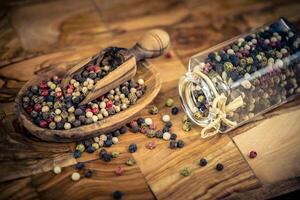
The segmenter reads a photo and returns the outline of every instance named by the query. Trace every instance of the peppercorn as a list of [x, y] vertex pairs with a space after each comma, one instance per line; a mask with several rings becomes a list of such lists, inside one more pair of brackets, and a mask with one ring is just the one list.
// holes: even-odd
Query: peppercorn
[[257, 157], [257, 152], [255, 151], [250, 151], [249, 155], [249, 159], [250, 157], [252, 159]]
[[185, 122], [184, 122], [183, 126], [183, 130], [186, 131], [190, 131], [191, 129], [191, 123], [187, 121]]
[[128, 158], [125, 163], [126, 165], [131, 166], [135, 164], [136, 162], [134, 159], [130, 158]]
[[163, 115], [162, 120], [163, 122], [167, 122], [170, 121], [170, 116], [168, 115]]
[[222, 171], [224, 168], [223, 164], [219, 163], [216, 165], [216, 170], [218, 171]]
[[170, 140], [169, 146], [172, 150], [173, 149], [177, 148], [177, 144], [176, 140]]
[[115, 151], [114, 150], [111, 154], [113, 158], [117, 158], [119, 156], [119, 152]]
[[174, 107], [171, 109], [171, 113], [174, 115], [177, 115], [179, 111], [179, 108], [178, 107]]
[[119, 176], [123, 175], [125, 171], [122, 167], [118, 167], [115, 171], [115, 173], [118, 177]]
[[134, 133], [137, 133], [141, 131], [140, 127], [136, 126], [132, 127], [131, 131]]
[[87, 147], [86, 150], [88, 153], [92, 153], [95, 152], [95, 148], [91, 145]]
[[106, 162], [112, 161], [111, 160], [112, 156], [108, 153], [106, 152], [101, 155], [101, 159], [105, 161]]
[[145, 123], [149, 126], [153, 123], [151, 118], [146, 118], [145, 121]]
[[85, 177], [88, 178], [92, 177], [93, 173], [93, 171], [92, 170], [88, 170], [85, 174]]
[[170, 139], [171, 140], [176, 140], [177, 139], [177, 135], [174, 133], [172, 133]]
[[155, 132], [155, 136], [158, 138], [163, 138], [163, 132], [160, 130], [159, 130]]
[[151, 150], [155, 148], [156, 147], [156, 143], [153, 141], [149, 141], [151, 142], [147, 143], [146, 148], [147, 148]]
[[118, 200], [122, 198], [123, 194], [121, 191], [117, 191], [113, 192], [113, 198], [116, 200]]
[[177, 147], [179, 148], [183, 148], [184, 146], [185, 145], [183, 140], [178, 140], [177, 143]]
[[84, 163], [83, 162], [79, 162], [75, 165], [76, 169], [80, 170], [84, 168]]
[[181, 175], [185, 177], [190, 175], [192, 171], [190, 167], [184, 167], [180, 172]]
[[127, 130], [126, 126], [122, 126], [119, 130], [121, 135], [122, 134], [123, 134], [127, 132]]
[[79, 150], [75, 150], [73, 153], [74, 158], [79, 158], [81, 156], [81, 152]]
[[74, 172], [71, 177], [72, 180], [75, 181], [81, 180], [80, 179], [80, 174], [78, 172]]
[[104, 141], [104, 146], [107, 147], [111, 147], [113, 143], [111, 139], [106, 139], [108, 140]]
[[53, 170], [54, 173], [56, 174], [60, 174], [62, 170], [61, 167], [57, 166], [55, 166]]
[[166, 140], [170, 140], [171, 134], [169, 132], [165, 132], [164, 134], [163, 132], [163, 139]]
[[173, 122], [169, 121], [167, 122], [163, 125], [169, 128], [171, 128], [173, 124], [171, 123]]
[[158, 113], [158, 108], [154, 105], [152, 105], [149, 110], [149, 113], [153, 115], [159, 114]]
[[168, 132], [169, 132], [169, 127], [165, 126], [164, 126], [162, 130], [163, 133]]
[[150, 138], [156, 137], [155, 136], [155, 131], [150, 129], [148, 129], [146, 133], [146, 136]]
[[174, 102], [175, 101], [171, 98], [168, 98], [165, 104], [167, 107], [172, 107]]
[[202, 166], [202, 167], [207, 165], [207, 160], [205, 158], [201, 158], [199, 162], [199, 165]]
[[130, 144], [128, 148], [128, 151], [131, 153], [133, 153], [137, 151], [137, 145], [133, 143], [134, 144]]

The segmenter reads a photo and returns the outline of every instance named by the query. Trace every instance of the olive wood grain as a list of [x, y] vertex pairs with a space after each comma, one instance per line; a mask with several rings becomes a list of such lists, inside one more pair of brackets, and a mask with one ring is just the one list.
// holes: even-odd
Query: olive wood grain
[[[133, 47], [124, 53], [124, 57], [126, 60], [124, 63], [115, 69], [102, 79], [96, 83], [91, 91], [87, 95], [81, 103], [81, 104], [85, 104], [103, 95], [107, 92], [119, 85], [130, 79], [134, 77], [137, 69], [137, 62], [146, 59], [150, 58], [154, 58], [160, 56], [168, 46], [170, 40], [169, 36], [165, 31], [158, 29], [154, 29], [145, 33]], [[82, 71], [86, 64], [95, 58], [103, 56], [101, 52], [96, 55], [87, 59], [70, 69], [66, 74], [63, 81], [62, 87], [65, 88], [71, 79], [74, 74]]]
[[41, 139], [46, 141], [61, 142], [66, 142], [77, 141], [88, 138], [114, 130], [120, 127], [131, 120], [133, 117], [150, 103], [151, 103], [158, 93], [161, 87], [161, 83], [158, 71], [147, 62], [141, 62], [135, 77], [144, 79], [147, 89], [146, 94], [140, 98], [137, 102], [137, 104], [131, 106], [127, 109], [104, 119], [95, 123], [88, 125], [81, 126], [77, 128], [73, 128], [68, 130], [52, 130], [39, 127], [33, 123], [29, 115], [25, 111], [22, 106], [22, 97], [27, 88], [38, 83], [42, 80], [46, 79], [56, 74], [62, 77], [66, 71], [64, 67], [59, 67], [55, 69], [45, 73], [39, 75], [34, 77], [24, 85], [18, 94], [15, 101], [15, 111], [18, 119], [23, 126], [31, 133], [37, 137]]

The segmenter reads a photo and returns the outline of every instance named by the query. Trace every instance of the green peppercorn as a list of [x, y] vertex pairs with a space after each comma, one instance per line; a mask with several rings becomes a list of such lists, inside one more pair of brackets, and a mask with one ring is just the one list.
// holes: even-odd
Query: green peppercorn
[[85, 146], [83, 144], [79, 144], [76, 146], [76, 150], [79, 150], [81, 153], [85, 151]]
[[168, 98], [165, 104], [167, 107], [172, 107], [174, 103], [174, 100], [172, 98]]
[[224, 69], [226, 73], [227, 71], [227, 73], [232, 71], [233, 69], [233, 64], [230, 62], [225, 62], [224, 65]]
[[130, 158], [128, 158], [125, 163], [126, 165], [131, 166], [135, 164], [136, 162], [134, 159]]
[[180, 172], [181, 175], [185, 177], [190, 175], [192, 171], [190, 167], [184, 167]]
[[147, 137], [152, 138], [156, 136], [156, 132], [154, 130], [148, 129], [146, 135]]
[[153, 115], [159, 114], [158, 113], [158, 108], [154, 105], [152, 105], [149, 110], [149, 113]]
[[191, 122], [187, 121], [185, 122], [184, 122], [183, 126], [183, 130], [187, 132], [191, 130]]
[[111, 154], [113, 158], [115, 158], [119, 157], [119, 155], [120, 153], [116, 151], [113, 151]]

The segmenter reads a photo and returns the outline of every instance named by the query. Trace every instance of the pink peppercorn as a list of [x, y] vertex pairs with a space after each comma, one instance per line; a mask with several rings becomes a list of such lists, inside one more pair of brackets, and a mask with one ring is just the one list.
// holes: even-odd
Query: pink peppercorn
[[249, 156], [252, 160], [254, 158], [257, 157], [257, 152], [255, 151], [250, 151]]
[[133, 120], [133, 121], [130, 122], [130, 126], [131, 128], [139, 126], [138, 125], [138, 123], [137, 122]]
[[42, 108], [42, 105], [40, 104], [36, 104], [34, 105], [34, 109], [36, 112], [40, 112]]
[[40, 93], [42, 96], [48, 96], [49, 93], [47, 89], [42, 89]]
[[93, 66], [91, 65], [86, 68], [87, 70], [87, 71], [91, 72], [89, 71], [93, 71]]
[[173, 52], [171, 51], [169, 51], [164, 54], [165, 58], [172, 58], [173, 56]]
[[31, 113], [33, 109], [31, 106], [28, 106], [25, 108], [27, 113]]
[[68, 88], [67, 91], [68, 94], [72, 94], [73, 93], [73, 89], [72, 88]]
[[87, 108], [86, 107], [85, 112], [91, 112], [93, 111], [89, 108]]
[[142, 127], [140, 132], [144, 134], [146, 134], [148, 130], [148, 128], [146, 127]]
[[119, 176], [123, 175], [125, 171], [122, 167], [118, 167], [115, 171], [115, 173], [118, 177]]
[[40, 88], [43, 89], [47, 89], [48, 87], [47, 83], [45, 81], [41, 81], [39, 85]]
[[151, 142], [147, 143], [146, 148], [147, 148], [151, 150], [155, 148], [156, 147], [156, 143], [153, 141], [149, 141]]
[[156, 129], [156, 125], [153, 123], [148, 127], [152, 130], [155, 130]]
[[94, 69], [93, 71], [96, 73], [99, 73], [101, 70], [101, 68], [97, 65], [96, 66], [95, 64]]
[[39, 127], [45, 128], [49, 125], [48, 124], [46, 120], [41, 120], [39, 124], [41, 126]]
[[98, 114], [99, 113], [99, 109], [97, 108], [92, 108], [92, 113], [94, 114]]
[[58, 92], [55, 92], [56, 97], [61, 97], [62, 96], [62, 92], [60, 91], [56, 91]]
[[113, 102], [110, 100], [106, 102], [106, 108], [111, 108], [113, 106]]

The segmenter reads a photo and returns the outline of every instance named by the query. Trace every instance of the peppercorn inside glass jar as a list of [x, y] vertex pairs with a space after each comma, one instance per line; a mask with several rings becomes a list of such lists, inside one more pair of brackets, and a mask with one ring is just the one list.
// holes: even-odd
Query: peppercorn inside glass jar
[[182, 105], [189, 118], [195, 123], [203, 128], [201, 132], [201, 137], [204, 138], [214, 135], [219, 132], [224, 133], [248, 122], [256, 116], [265, 113], [294, 98], [300, 93], [300, 39], [299, 32], [290, 22], [282, 18], [275, 22], [264, 26], [246, 34], [241, 35], [224, 42], [196, 55], [192, 56], [189, 62], [189, 71], [179, 80], [179, 93]]

